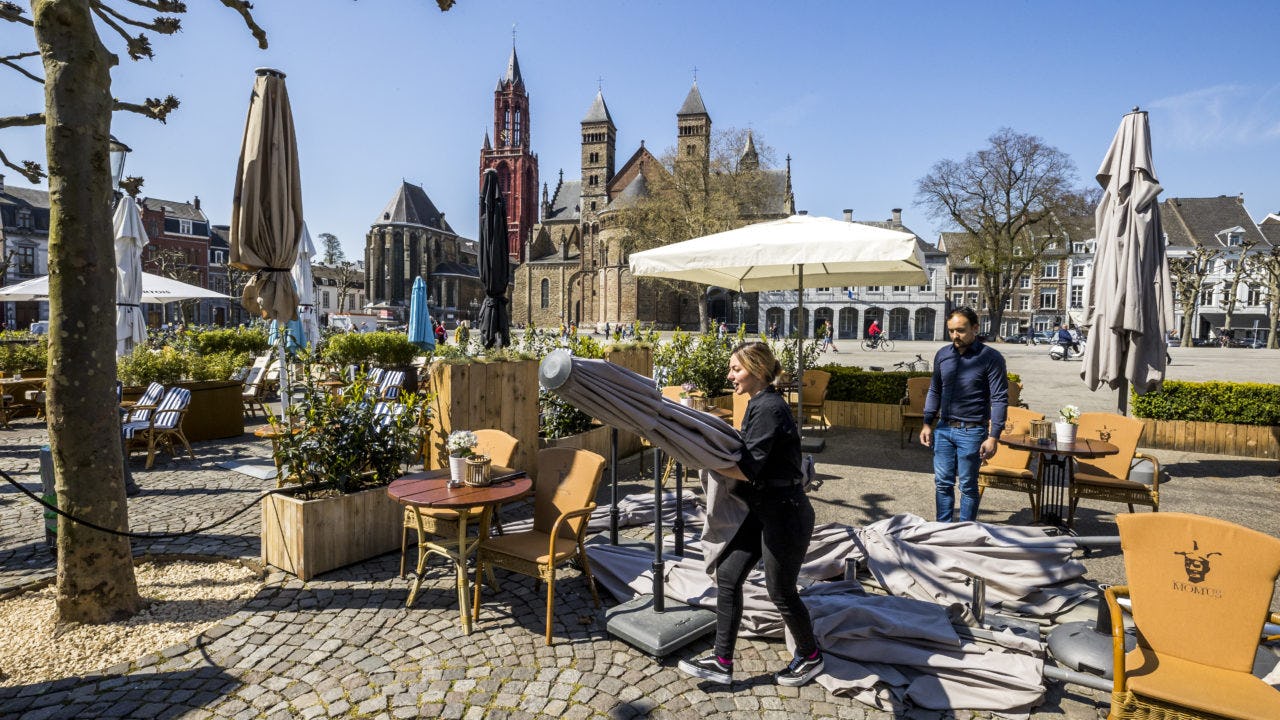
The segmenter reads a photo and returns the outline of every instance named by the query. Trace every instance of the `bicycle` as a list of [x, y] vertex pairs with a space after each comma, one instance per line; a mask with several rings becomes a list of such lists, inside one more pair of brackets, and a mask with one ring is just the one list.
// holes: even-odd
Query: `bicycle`
[[885, 351], [891, 351], [893, 348], [893, 341], [882, 335], [874, 338], [864, 338], [861, 342], [862, 349], [868, 351], [878, 349]]
[[895, 371], [926, 372], [930, 371], [929, 362], [918, 353], [913, 360], [902, 361], [894, 364], [893, 367]]

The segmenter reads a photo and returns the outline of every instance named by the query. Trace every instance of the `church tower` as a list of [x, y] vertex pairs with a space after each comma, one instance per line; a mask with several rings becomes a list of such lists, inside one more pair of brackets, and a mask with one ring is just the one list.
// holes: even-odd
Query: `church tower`
[[484, 171], [491, 168], [497, 171], [507, 208], [509, 252], [510, 257], [517, 262], [523, 260], [525, 246], [529, 243], [533, 227], [538, 222], [538, 158], [531, 151], [531, 126], [529, 108], [529, 97], [521, 74], [514, 42], [506, 71], [494, 90], [493, 142], [486, 131], [480, 159], [480, 176], [482, 184]]
[[677, 163], [700, 163], [701, 170], [705, 172], [709, 165], [711, 134], [711, 119], [706, 109], [695, 79], [691, 88], [677, 114], [678, 137], [677, 142]]
[[584, 217], [603, 210], [608, 201], [607, 185], [613, 179], [615, 168], [615, 158], [616, 128], [603, 98], [602, 91], [598, 91], [588, 112], [581, 122], [582, 141], [581, 146], [581, 211]]

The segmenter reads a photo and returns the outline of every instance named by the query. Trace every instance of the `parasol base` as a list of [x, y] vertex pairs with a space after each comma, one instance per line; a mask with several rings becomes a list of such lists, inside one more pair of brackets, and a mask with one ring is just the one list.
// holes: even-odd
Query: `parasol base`
[[801, 452], [822, 452], [825, 448], [825, 439], [820, 437], [813, 437], [807, 436], [801, 438]]
[[[1057, 661], [1075, 670], [1100, 676], [1109, 679], [1113, 678], [1113, 645], [1109, 627], [1100, 632], [1096, 620], [1076, 622], [1064, 623], [1048, 633], [1047, 642], [1050, 653]], [[1126, 651], [1132, 650], [1136, 645], [1136, 634], [1132, 628], [1126, 628]]]
[[612, 635], [655, 658], [661, 658], [699, 638], [715, 630], [716, 617], [714, 612], [706, 609], [693, 607], [669, 598], [664, 598], [665, 608], [663, 612], [656, 612], [653, 607], [653, 595], [639, 595], [626, 602], [606, 610], [606, 630]]

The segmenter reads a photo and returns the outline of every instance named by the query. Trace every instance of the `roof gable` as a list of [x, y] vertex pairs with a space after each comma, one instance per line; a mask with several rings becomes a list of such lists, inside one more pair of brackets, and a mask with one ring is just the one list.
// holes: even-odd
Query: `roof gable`
[[643, 169], [644, 173], [651, 176], [660, 171], [666, 175], [666, 170], [659, 161], [645, 146], [642, 141], [642, 144], [615, 174], [608, 184], [606, 190], [610, 197], [614, 197], [621, 193]]
[[[1170, 245], [1180, 246], [1203, 245], [1210, 247], [1225, 247], [1227, 234], [1232, 231], [1241, 232], [1246, 243], [1268, 244], [1267, 240], [1247, 212], [1240, 197], [1223, 195], [1209, 198], [1169, 198], [1161, 204], [1162, 218]], [[1178, 221], [1173, 223], [1164, 219], [1165, 213]]]
[[456, 234], [444, 219], [444, 214], [439, 211], [421, 186], [411, 184], [403, 181], [390, 201], [373, 224], [405, 224], [440, 229], [452, 234]]
[[556, 220], [578, 220], [580, 217], [581, 181], [561, 181], [558, 186], [555, 197], [551, 200], [551, 208], [543, 219], [549, 221]]

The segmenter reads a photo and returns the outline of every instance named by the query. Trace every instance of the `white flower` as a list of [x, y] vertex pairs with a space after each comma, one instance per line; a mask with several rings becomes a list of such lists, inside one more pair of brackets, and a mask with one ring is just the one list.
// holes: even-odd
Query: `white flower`
[[465, 457], [471, 455], [475, 446], [477, 445], [478, 439], [474, 432], [463, 430], [458, 430], [451, 433], [447, 439], [446, 446], [450, 456], [457, 457]]
[[1080, 411], [1078, 407], [1074, 405], [1066, 405], [1060, 409], [1059, 413], [1062, 421], [1073, 424], [1077, 424], [1080, 416]]

